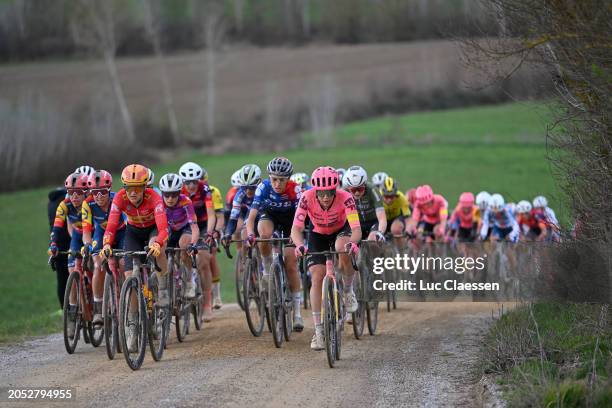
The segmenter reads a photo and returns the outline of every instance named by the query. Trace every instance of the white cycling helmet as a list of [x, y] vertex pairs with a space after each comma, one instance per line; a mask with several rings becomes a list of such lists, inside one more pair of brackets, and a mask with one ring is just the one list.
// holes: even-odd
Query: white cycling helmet
[[203, 173], [202, 167], [197, 164], [193, 162], [187, 162], [181, 166], [179, 170], [179, 175], [182, 177], [183, 181], [200, 180], [202, 179]]
[[153, 185], [155, 180], [155, 176], [153, 171], [149, 168], [148, 169], [148, 179], [147, 186], [149, 186], [149, 187]]
[[346, 172], [346, 169], [342, 168], [337, 168], [335, 169], [338, 175], [339, 183], [340, 186], [342, 183], [343, 178]]
[[183, 186], [183, 182], [182, 177], [177, 174], [173, 173], [168, 173], [161, 177], [159, 183], [159, 187], [162, 192], [179, 192]]
[[342, 184], [343, 188], [359, 187], [365, 184], [368, 180], [367, 172], [360, 166], [351, 166], [347, 171], [344, 176], [342, 180]]
[[232, 174], [231, 179], [231, 185], [234, 187], [239, 187], [241, 186], [239, 177], [240, 171], [241, 170], [237, 170]]
[[483, 211], [488, 207], [488, 204], [491, 199], [491, 195], [487, 192], [485, 191], [481, 191], [481, 192], [477, 194], [475, 201], [480, 210]]
[[372, 177], [372, 184], [379, 188], [384, 184], [385, 179], [389, 177], [387, 173], [383, 172], [377, 172], [379, 173], [375, 173]]
[[84, 174], [89, 177], [90, 176], [94, 173], [95, 173], [95, 169], [92, 167], [87, 165], [83, 165], [78, 167], [77, 167], [74, 172], [75, 173], [80, 174]]
[[514, 214], [516, 210], [516, 203], [512, 202], [510, 202], [506, 204], [506, 207]]
[[261, 181], [261, 170], [258, 165], [254, 164], [247, 164], [242, 167], [239, 172], [239, 176], [238, 176], [241, 186], [254, 186], [258, 185]]
[[543, 196], [538, 196], [534, 198], [533, 203], [533, 207], [538, 208], [546, 208], [548, 205], [547, 199]]
[[291, 176], [290, 179], [296, 183], [301, 185], [302, 184], [307, 183], [309, 179], [309, 177], [306, 173], [300, 172], [301, 173], [296, 173]]
[[497, 193], [492, 195], [490, 200], [489, 201], [489, 209], [493, 211], [501, 211], [503, 208], [505, 203], [504, 200], [503, 196]]
[[531, 211], [532, 207], [531, 203], [529, 201], [525, 200], [520, 200], [516, 207], [516, 209], [517, 213], [521, 214], [528, 213]]

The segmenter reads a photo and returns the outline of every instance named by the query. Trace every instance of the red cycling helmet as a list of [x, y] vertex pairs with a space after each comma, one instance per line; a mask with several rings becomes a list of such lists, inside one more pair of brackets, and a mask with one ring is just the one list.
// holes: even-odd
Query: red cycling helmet
[[474, 205], [475, 199], [473, 193], [469, 192], [464, 192], [460, 195], [459, 202], [460, 207], [471, 207]]
[[315, 191], [323, 190], [336, 190], [339, 181], [338, 174], [335, 169], [329, 166], [321, 167], [314, 170], [311, 177], [311, 184]]
[[88, 190], [88, 178], [86, 174], [80, 173], [72, 173], [67, 177], [65, 181], [65, 185], [66, 189], [77, 189]]
[[416, 190], [415, 188], [411, 188], [406, 192], [406, 196], [410, 204], [414, 205], [416, 201]]
[[97, 170], [89, 176], [87, 185], [90, 189], [97, 188], [112, 188], [112, 177], [110, 173], [104, 170]]
[[426, 203], [432, 200], [433, 198], [433, 191], [430, 185], [423, 185], [419, 187], [418, 187], [416, 191], [416, 200], [418, 205], [421, 205]]

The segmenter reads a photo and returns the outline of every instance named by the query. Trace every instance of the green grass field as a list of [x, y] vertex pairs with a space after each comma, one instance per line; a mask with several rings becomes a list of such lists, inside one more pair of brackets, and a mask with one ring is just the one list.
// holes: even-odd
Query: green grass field
[[[345, 168], [354, 164], [363, 165], [371, 175], [377, 171], [386, 171], [399, 181], [401, 188], [405, 190], [418, 184], [429, 183], [454, 205], [460, 193], [468, 190], [477, 192], [483, 189], [504, 194], [507, 200], [531, 199], [539, 193], [552, 198], [557, 194], [547, 161], [544, 141], [545, 125], [539, 104], [528, 103], [427, 113], [377, 119], [344, 126], [337, 129], [335, 138], [349, 141], [365, 135], [374, 138], [381, 137], [392, 126], [391, 122], [400, 123], [407, 133], [397, 132], [395, 144], [378, 143], [366, 146], [347, 142], [342, 148], [268, 153], [264, 154], [236, 154], [207, 157], [197, 153], [182, 155], [175, 160], [154, 167], [157, 178], [169, 171], [176, 171], [181, 163], [188, 160], [196, 161], [208, 170], [211, 182], [225, 191], [231, 173], [245, 162], [255, 162], [263, 168], [274, 154], [282, 153], [294, 162], [296, 170], [309, 172], [318, 165], [332, 165]], [[0, 195], [3, 222], [0, 226], [0, 247], [3, 251], [0, 281], [4, 296], [0, 297], [0, 342], [17, 339], [24, 335], [37, 335], [60, 329], [60, 317], [52, 314], [59, 309], [55, 293], [55, 275], [47, 265], [48, 228], [46, 210], [48, 188], [38, 189]], [[218, 256], [221, 264], [223, 298], [226, 303], [234, 301], [231, 263], [224, 256]], [[428, 137], [429, 143], [412, 143], [409, 141]], [[568, 219], [562, 211], [558, 211], [562, 220]], [[549, 199], [555, 209], [560, 210], [553, 199]]]

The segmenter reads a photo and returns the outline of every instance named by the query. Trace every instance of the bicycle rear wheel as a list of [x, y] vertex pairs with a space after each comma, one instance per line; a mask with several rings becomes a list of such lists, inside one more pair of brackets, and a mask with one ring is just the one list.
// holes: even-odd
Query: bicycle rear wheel
[[113, 360], [116, 354], [118, 343], [118, 328], [117, 311], [115, 287], [114, 277], [110, 274], [107, 273], [105, 277], [103, 301], [103, 308], [104, 336], [107, 355], [110, 360]]
[[333, 368], [337, 359], [337, 323], [338, 325], [337, 316], [338, 310], [337, 312], [334, 294], [334, 285], [332, 279], [325, 277], [323, 283], [323, 304], [324, 312], [322, 313], [323, 321], [326, 353], [329, 366]]
[[[75, 271], [70, 274], [66, 285], [63, 306], [63, 330], [65, 347], [68, 354], [73, 354], [76, 348], [79, 338], [81, 327], [82, 326], [81, 303], [80, 277], [79, 273]], [[76, 292], [76, 311], [70, 311], [70, 304], [69, 300], [71, 291]], [[72, 339], [69, 338], [68, 333], [68, 328], [69, 320], [74, 320], [75, 327], [74, 330], [74, 335]]]
[[168, 279], [168, 274], [161, 278], [155, 271], [149, 279], [149, 289], [153, 296], [152, 308], [147, 307], [147, 322], [149, 346], [152, 357], [156, 361], [160, 361], [164, 351], [171, 318], [172, 317], [169, 306], [158, 306], [158, 279]]
[[201, 330], [203, 321], [203, 317], [202, 313], [203, 309], [203, 295], [201, 289], [201, 285], [199, 275], [196, 270], [195, 277], [196, 293], [196, 297], [191, 304], [191, 310], [193, 317], [196, 330]]
[[[183, 298], [183, 293], [186, 283], [184, 277], [185, 276], [184, 271], [181, 271], [180, 281], [180, 285], [174, 285], [174, 291], [173, 311], [177, 338], [179, 342], [183, 342], [186, 338], [189, 320], [190, 318], [190, 303]], [[175, 284], [174, 272], [173, 270], [168, 272], [172, 274], [171, 281]]]
[[247, 265], [244, 276], [243, 297], [243, 301], [244, 309], [248, 326], [253, 336], [258, 337], [262, 334], [264, 325], [265, 315], [265, 305], [260, 292], [259, 283], [259, 265], [256, 257], [253, 257]]
[[284, 304], [282, 288], [282, 278], [280, 275], [282, 274], [282, 270], [280, 266], [277, 262], [274, 262], [271, 267], [269, 279], [268, 298], [268, 308], [270, 316], [270, 321], [272, 332], [273, 342], [277, 348], [281, 348], [284, 338], [283, 328], [284, 314]]
[[304, 309], [308, 309], [310, 288], [311, 284], [306, 265], [305, 257], [301, 257], [298, 261], [300, 269], [302, 283], [303, 297], [303, 303]]
[[[285, 341], [290, 341], [292, 331], [293, 331], [293, 311], [294, 304], [291, 291], [287, 280], [283, 278], [283, 289], [284, 293], [283, 298], [284, 302], [283, 309], [283, 329]], [[283, 276], [286, 278], [283, 271]]]
[[[141, 366], [144, 359], [146, 348], [146, 335], [147, 331], [146, 312], [144, 297], [140, 288], [138, 278], [134, 277], [129, 277], [124, 283], [121, 290], [120, 301], [119, 338], [122, 351], [127, 364], [133, 370], [138, 370]], [[127, 330], [129, 330], [128, 319], [131, 312], [136, 329], [136, 351], [130, 351], [127, 342]], [[133, 295], [136, 297], [136, 305], [132, 306], [130, 301]]]
[[242, 251], [238, 251], [237, 254], [235, 264], [235, 280], [236, 296], [239, 307], [244, 311], [245, 310], [244, 295], [244, 281], [245, 270], [244, 260], [243, 256]]

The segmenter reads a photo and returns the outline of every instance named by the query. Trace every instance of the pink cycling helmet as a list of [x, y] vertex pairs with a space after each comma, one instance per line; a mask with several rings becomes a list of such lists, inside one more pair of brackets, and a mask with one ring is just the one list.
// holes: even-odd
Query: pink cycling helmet
[[430, 185], [423, 185], [419, 187], [418, 187], [416, 191], [416, 200], [418, 205], [421, 205], [426, 203], [432, 200], [433, 198], [433, 191]]
[[87, 185], [88, 178], [86, 174], [82, 173], [72, 173], [67, 177], [65, 181], [65, 185], [66, 189], [78, 189], [87, 190], [88, 186]]
[[463, 192], [460, 196], [459, 201], [459, 205], [462, 207], [471, 207], [474, 205], [475, 199], [473, 193], [469, 192]]
[[322, 190], [333, 190], [337, 188], [339, 179], [338, 174], [335, 169], [329, 166], [323, 167], [317, 167], [312, 174], [310, 182], [315, 191]]
[[112, 188], [112, 177], [110, 173], [104, 170], [98, 170], [91, 174], [88, 179], [88, 186], [90, 189], [95, 188]]

